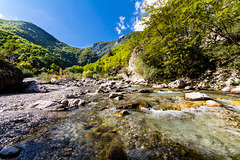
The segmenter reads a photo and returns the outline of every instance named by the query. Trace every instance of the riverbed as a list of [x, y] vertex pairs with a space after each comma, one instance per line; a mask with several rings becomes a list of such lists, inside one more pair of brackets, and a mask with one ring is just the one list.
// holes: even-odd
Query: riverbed
[[[23, 121], [28, 121], [24, 117], [35, 117], [36, 113], [41, 114], [35, 125], [30, 125], [31, 130], [18, 134], [18, 139], [14, 140], [15, 137], [7, 137], [6, 134], [12, 129], [1, 131], [1, 138], [3, 143], [3, 138], [9, 140], [9, 144], [5, 141], [2, 147], [9, 146], [16, 146], [22, 149], [19, 155], [12, 159], [112, 159], [116, 158], [137, 160], [158, 159], [240, 159], [240, 96], [236, 94], [224, 93], [217, 91], [197, 91], [207, 95], [223, 106], [210, 107], [206, 105], [205, 101], [193, 101], [185, 100], [185, 94], [193, 91], [162, 89], [156, 89], [135, 85], [128, 85], [117, 81], [109, 92], [95, 93], [99, 86], [93, 86], [83, 89], [90, 89], [80, 98], [88, 102], [86, 105], [73, 108], [67, 111], [61, 112], [52, 112], [28, 110], [24, 108], [26, 102], [22, 102], [21, 107], [15, 110], [2, 110], [1, 114], [10, 116], [12, 112], [24, 114], [21, 121], [4, 121], [0, 123], [1, 127], [13, 123], [22, 125]], [[49, 93], [34, 93], [39, 97], [49, 97], [54, 92], [59, 93], [80, 91], [81, 87], [75, 87], [69, 88], [69, 86]], [[123, 96], [123, 100], [110, 98], [109, 95], [117, 90]], [[139, 104], [138, 107], [126, 108], [124, 110], [116, 106], [126, 106], [126, 104]], [[14, 99], [14, 95], [5, 95], [0, 98], [2, 102], [5, 96], [6, 99]], [[140, 88], [150, 91], [149, 93], [139, 93]], [[54, 98], [62, 97], [59, 95]], [[15, 129], [16, 125], [11, 127]]]

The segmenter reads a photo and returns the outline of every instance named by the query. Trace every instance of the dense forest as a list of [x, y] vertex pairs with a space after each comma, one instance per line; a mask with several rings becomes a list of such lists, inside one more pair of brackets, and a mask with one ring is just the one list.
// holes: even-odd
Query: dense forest
[[122, 45], [110, 51], [101, 59], [95, 63], [86, 65], [83, 70], [87, 71], [96, 72], [116, 73], [122, 68], [127, 67], [130, 56], [134, 49], [138, 51], [137, 65], [135, 70], [149, 80], [156, 81], [173, 80], [185, 76], [192, 78], [196, 78], [207, 69], [225, 68], [234, 69], [240, 69], [240, 4], [238, 0], [190, 0], [173, 0], [165, 2], [159, 1], [150, 6], [145, 6], [142, 20], [147, 27], [145, 30], [138, 35], [133, 37]]
[[18, 68], [28, 70], [35, 73], [40, 72], [46, 72], [51, 70], [54, 71], [59, 70], [59, 68], [63, 66], [63, 65], [58, 58], [53, 55], [50, 51], [38, 45], [36, 45], [18, 36], [0, 29], [0, 56], [3, 60], [4, 59], [6, 58], [15, 63]]

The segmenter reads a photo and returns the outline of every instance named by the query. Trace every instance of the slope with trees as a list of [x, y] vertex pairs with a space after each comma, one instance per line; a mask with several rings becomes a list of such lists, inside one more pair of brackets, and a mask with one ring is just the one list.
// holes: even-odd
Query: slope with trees
[[[0, 29], [11, 32], [25, 39], [34, 44], [42, 46], [42, 47], [47, 49], [56, 56], [57, 56], [65, 67], [69, 67], [75, 65], [85, 65], [85, 61], [87, 60], [82, 60], [82, 55], [80, 58], [79, 56], [83, 51], [85, 55], [88, 51], [90, 59], [91, 57], [95, 58], [97, 55], [93, 52], [86, 48], [87, 49], [81, 49], [74, 47], [69, 46], [66, 44], [57, 40], [57, 39], [39, 27], [31, 23], [22, 21], [14, 21], [4, 20], [0, 19]], [[94, 59], [92, 59], [87, 61], [92, 62], [97, 61]], [[78, 63], [84, 61], [84, 63]]]
[[128, 58], [121, 58], [124, 57], [129, 57], [134, 48], [138, 48], [139, 52], [140, 53], [136, 62], [136, 70], [147, 79], [153, 81], [168, 81], [183, 77], [197, 78], [208, 69], [227, 68], [240, 70], [240, 2], [237, 0], [179, 0], [170, 0], [168, 1], [158, 1], [152, 5], [147, 5], [144, 9], [142, 20], [147, 27], [145, 30], [135, 37], [134, 43], [132, 43], [133, 39], [112, 50], [96, 63], [87, 65], [83, 70], [86, 70], [116, 73], [112, 70], [118, 70], [128, 63]]

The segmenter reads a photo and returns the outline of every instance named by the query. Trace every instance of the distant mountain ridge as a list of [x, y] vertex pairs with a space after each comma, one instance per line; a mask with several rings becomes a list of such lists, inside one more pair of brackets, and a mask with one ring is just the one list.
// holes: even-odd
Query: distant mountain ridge
[[111, 50], [119, 46], [130, 39], [131, 38], [135, 35], [137, 35], [141, 32], [133, 32], [129, 33], [121, 37], [120, 39], [112, 41], [103, 41], [92, 44], [94, 45], [90, 47], [89, 48], [97, 53], [100, 59], [102, 57]]
[[39, 45], [47, 49], [60, 59], [61, 63], [68, 67], [75, 65], [78, 65], [83, 66], [89, 63], [93, 63], [99, 59], [111, 50], [117, 47], [122, 44], [128, 40], [134, 35], [139, 34], [139, 32], [133, 32], [125, 35], [120, 38], [120, 39], [112, 41], [104, 41], [98, 42], [94, 44], [90, 47], [81, 49], [80, 48], [72, 47], [58, 40], [53, 36], [45, 31], [41, 28], [34, 24], [29, 22], [21, 21], [6, 20], [0, 19], [0, 29], [5, 30], [17, 35], [25, 39], [34, 44]]

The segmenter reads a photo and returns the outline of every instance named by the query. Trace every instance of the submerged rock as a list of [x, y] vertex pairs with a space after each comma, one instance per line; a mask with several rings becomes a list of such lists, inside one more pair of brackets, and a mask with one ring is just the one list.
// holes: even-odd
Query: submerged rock
[[21, 148], [18, 148], [13, 146], [11, 147], [5, 148], [0, 151], [0, 158], [12, 158], [16, 157], [20, 154], [21, 150]]
[[116, 105], [116, 109], [132, 109], [141, 110], [141, 108], [151, 108], [151, 106], [148, 102], [144, 101], [140, 102], [130, 103], [125, 104], [121, 104], [117, 106]]
[[234, 106], [240, 106], [240, 101], [233, 101], [232, 104]]
[[180, 102], [172, 106], [168, 106], [162, 109], [165, 110], [176, 110], [180, 111], [184, 109], [188, 109], [191, 108], [195, 109], [199, 107], [200, 106], [194, 103], [188, 102]]
[[188, 100], [194, 100], [192, 101], [201, 100], [210, 100], [213, 99], [208, 96], [208, 95], [198, 92], [193, 92], [191, 93], [186, 93], [185, 95], [185, 99]]

